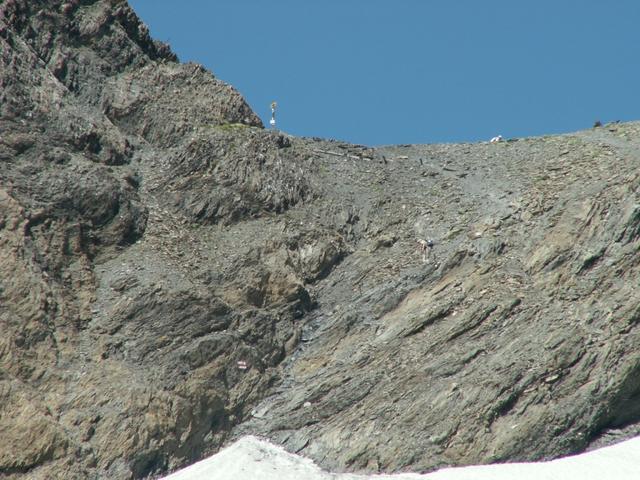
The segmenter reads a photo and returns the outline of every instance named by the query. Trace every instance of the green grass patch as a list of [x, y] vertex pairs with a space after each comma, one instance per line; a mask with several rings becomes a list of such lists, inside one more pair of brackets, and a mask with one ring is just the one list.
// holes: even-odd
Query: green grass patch
[[217, 125], [214, 127], [225, 131], [232, 131], [240, 129], [245, 129], [249, 128], [249, 125], [244, 124], [240, 123], [222, 123], [224, 124]]

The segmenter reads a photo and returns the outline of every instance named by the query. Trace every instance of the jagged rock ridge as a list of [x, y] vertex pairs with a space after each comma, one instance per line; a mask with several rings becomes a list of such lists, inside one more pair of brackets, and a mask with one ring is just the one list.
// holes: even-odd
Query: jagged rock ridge
[[[576, 134], [485, 144], [403, 146], [374, 149], [339, 142], [296, 138], [266, 129], [237, 92], [196, 64], [180, 64], [167, 46], [154, 42], [125, 1], [5, 0], [0, 6], [0, 328], [0, 432], [0, 475], [19, 478], [143, 478], [185, 465], [244, 433], [260, 433], [335, 470], [428, 470], [440, 465], [558, 456], [637, 431], [640, 414], [640, 358], [638, 354], [640, 211], [640, 124], [613, 124]], [[431, 257], [424, 264], [415, 240], [435, 238]]]

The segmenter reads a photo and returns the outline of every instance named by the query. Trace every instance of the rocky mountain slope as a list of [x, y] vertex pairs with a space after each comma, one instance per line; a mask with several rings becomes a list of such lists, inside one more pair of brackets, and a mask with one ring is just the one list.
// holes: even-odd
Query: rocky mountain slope
[[[640, 425], [640, 192], [640, 123], [614, 124], [573, 134], [482, 144], [394, 146], [376, 149], [327, 140], [298, 138], [266, 129], [237, 92], [198, 65], [179, 63], [168, 47], [152, 40], [125, 0], [3, 0], [0, 4], [0, 441], [0, 478], [145, 478], [170, 471], [201, 458], [244, 433], [261, 434], [317, 461], [322, 467], [351, 471], [426, 471], [441, 465], [550, 458], [637, 433]], [[425, 263], [416, 240], [430, 238], [436, 241]]]

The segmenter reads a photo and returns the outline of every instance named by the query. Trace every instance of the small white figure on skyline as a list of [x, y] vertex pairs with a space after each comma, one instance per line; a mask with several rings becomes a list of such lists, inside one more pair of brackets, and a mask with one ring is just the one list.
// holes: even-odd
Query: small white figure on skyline
[[275, 116], [277, 104], [274, 100], [271, 104], [271, 117], [270, 122], [269, 122], [272, 128], [275, 128], [276, 123]]

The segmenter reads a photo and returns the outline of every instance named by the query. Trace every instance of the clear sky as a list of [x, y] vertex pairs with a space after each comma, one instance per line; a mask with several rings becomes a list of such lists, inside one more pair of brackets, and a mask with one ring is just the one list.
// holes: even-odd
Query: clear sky
[[595, 121], [640, 120], [640, 0], [160, 0], [130, 0], [130, 4], [150, 29], [155, 38], [169, 43], [182, 61], [200, 62], [218, 77], [236, 87], [267, 125], [272, 101], [278, 101], [278, 128], [294, 135], [333, 138], [371, 145], [479, 141], [500, 134], [507, 138], [569, 132], [591, 127]]

